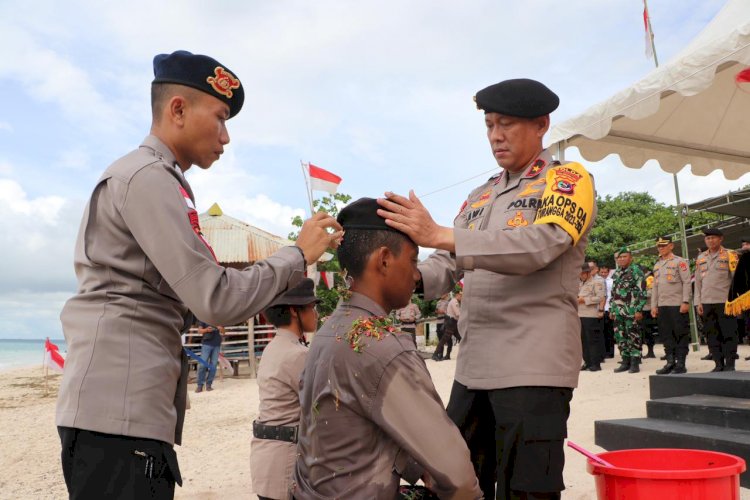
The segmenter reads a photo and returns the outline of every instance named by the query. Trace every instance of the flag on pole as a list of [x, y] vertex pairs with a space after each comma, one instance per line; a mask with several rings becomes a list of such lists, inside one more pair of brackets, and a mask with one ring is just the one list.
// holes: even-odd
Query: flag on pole
[[320, 272], [320, 277], [322, 281], [328, 289], [332, 289], [334, 285], [334, 272]]
[[59, 348], [47, 338], [45, 342], [45, 348], [44, 365], [49, 368], [60, 373], [64, 372], [63, 371], [64, 365], [64, 360], [63, 356], [59, 353]]
[[310, 182], [310, 190], [324, 191], [334, 195], [337, 191], [338, 185], [342, 182], [342, 178], [326, 170], [309, 163], [308, 163]]
[[644, 5], [643, 16], [645, 32], [645, 54], [647, 58], [652, 58], [654, 54], [653, 47], [653, 33], [651, 27], [650, 19], [647, 5], [645, 0], [644, 1]]

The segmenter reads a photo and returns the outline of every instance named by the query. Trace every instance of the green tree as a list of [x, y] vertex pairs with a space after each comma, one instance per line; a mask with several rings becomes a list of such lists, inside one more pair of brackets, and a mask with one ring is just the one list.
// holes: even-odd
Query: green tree
[[[598, 215], [594, 226], [591, 231], [586, 256], [587, 260], [592, 260], [614, 266], [614, 252], [623, 246], [655, 238], [660, 235], [674, 233], [679, 231], [678, 213], [676, 207], [668, 206], [658, 202], [649, 193], [623, 192], [615, 196], [597, 197]], [[686, 229], [698, 226], [721, 219], [719, 215], [704, 212], [687, 214]], [[657, 257], [651, 255], [635, 256], [636, 263], [651, 266]]]
[[[334, 311], [339, 299], [339, 294], [336, 287], [343, 286], [343, 281], [339, 274], [341, 269], [335, 252], [333, 252], [333, 258], [327, 262], [318, 262], [317, 267], [319, 272], [324, 272], [329, 271], [335, 272], [333, 288], [329, 289], [320, 281], [316, 291], [317, 296], [321, 301], [318, 307], [321, 319], [328, 316]], [[316, 212], [323, 211], [335, 218], [338, 214], [340, 208], [345, 205], [351, 200], [351, 196], [343, 193], [336, 193], [329, 196], [325, 196], [319, 199], [313, 200], [313, 208]], [[296, 241], [304, 221], [301, 216], [295, 216], [292, 220], [292, 225], [298, 229], [288, 234], [288, 239]]]

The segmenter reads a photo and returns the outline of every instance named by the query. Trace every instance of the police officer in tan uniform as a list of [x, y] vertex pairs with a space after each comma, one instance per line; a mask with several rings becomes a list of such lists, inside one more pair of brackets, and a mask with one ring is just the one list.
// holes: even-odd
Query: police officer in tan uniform
[[703, 231], [707, 249], [697, 257], [695, 273], [695, 302], [698, 314], [703, 318], [703, 323], [709, 349], [715, 364], [713, 372], [724, 371], [735, 371], [735, 355], [737, 351], [738, 339], [736, 318], [725, 315], [724, 309], [732, 279], [738, 260], [737, 253], [722, 246], [723, 234], [718, 228], [708, 228]]
[[[78, 280], [78, 293], [66, 302], [60, 318], [69, 351], [58, 397], [56, 419], [62, 444], [62, 469], [71, 499], [173, 498], [175, 483], [182, 484], [173, 444], [180, 444], [187, 392], [187, 365], [179, 332], [193, 321], [190, 311], [207, 323], [229, 325], [245, 321], [303, 278], [306, 264], [314, 262], [340, 235], [340, 227], [331, 217], [320, 214], [305, 222], [295, 247], [282, 248], [274, 255], [242, 271], [219, 266], [200, 229], [192, 191], [183, 173], [194, 164], [206, 170], [219, 158], [229, 141], [225, 122], [240, 111], [245, 96], [241, 83], [229, 69], [210, 57], [181, 51], [155, 56], [152, 89], [152, 128], [141, 146], [110, 165], [95, 186], [82, 218], [75, 251], [75, 269]], [[338, 231], [328, 235], [328, 227]]]
[[657, 374], [686, 373], [686, 358], [688, 353], [689, 337], [689, 320], [688, 315], [691, 292], [691, 279], [689, 265], [686, 259], [674, 255], [673, 251], [674, 245], [670, 236], [663, 236], [657, 239], [656, 246], [660, 257], [654, 267], [654, 278], [651, 301], [651, 315], [657, 319], [659, 335], [663, 339], [667, 361], [664, 367], [656, 371]]
[[339, 262], [351, 278], [350, 296], [343, 299], [312, 341], [302, 377], [300, 394], [301, 412], [298, 458], [294, 475], [293, 495], [298, 500], [344, 499], [391, 500], [397, 498], [401, 478], [413, 484], [421, 478], [438, 498], [476, 499], [482, 496], [465, 444], [458, 430], [448, 417], [432, 382], [424, 361], [418, 353], [410, 335], [397, 330], [389, 316], [390, 311], [407, 305], [419, 278], [417, 267], [417, 247], [407, 236], [387, 226], [377, 214], [377, 201], [370, 198], [363, 198], [350, 204], [339, 213], [338, 219], [346, 232], [338, 253]]
[[250, 465], [253, 488], [260, 500], [281, 499], [291, 498], [290, 487], [296, 456], [296, 446], [300, 416], [299, 383], [308, 350], [305, 344], [305, 333], [316, 331], [318, 318], [316, 305], [319, 301], [314, 294], [314, 282], [306, 277], [296, 287], [279, 296], [264, 312], [264, 317], [277, 328], [276, 335], [264, 349], [257, 376], [260, 402], [258, 419], [253, 422], [253, 434]]
[[439, 249], [419, 266], [426, 299], [431, 299], [452, 288], [463, 274], [464, 292], [458, 329], [462, 338], [448, 412], [467, 438], [486, 498], [555, 499], [564, 488], [562, 473], [564, 458], [563, 447], [573, 389], [578, 383], [581, 355], [580, 325], [577, 300], [579, 276], [589, 231], [596, 213], [593, 179], [579, 163], [558, 164], [541, 144], [550, 124], [549, 114], [560, 104], [557, 96], [540, 82], [524, 79], [502, 81], [478, 92], [475, 98], [478, 109], [484, 110], [487, 136], [495, 159], [502, 170], [469, 194], [451, 228], [437, 225], [412, 191], [407, 198], [386, 192], [386, 199], [378, 200], [390, 225], [407, 233], [419, 246]]
[[606, 285], [603, 279], [595, 279], [592, 275], [594, 271], [587, 263], [581, 267], [580, 278], [580, 286], [578, 294], [578, 315], [581, 321], [581, 338], [584, 363], [580, 371], [601, 371], [600, 365], [603, 354], [601, 350], [602, 322], [600, 318], [600, 307], [602, 300], [606, 299]]

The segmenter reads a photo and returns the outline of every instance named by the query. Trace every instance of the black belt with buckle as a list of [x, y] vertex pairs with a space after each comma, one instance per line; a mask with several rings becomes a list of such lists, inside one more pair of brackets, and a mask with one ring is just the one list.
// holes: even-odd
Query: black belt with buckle
[[261, 439], [277, 440], [286, 442], [295, 443], [297, 442], [298, 432], [298, 426], [274, 426], [266, 425], [254, 420], [253, 425], [253, 433], [254, 437]]

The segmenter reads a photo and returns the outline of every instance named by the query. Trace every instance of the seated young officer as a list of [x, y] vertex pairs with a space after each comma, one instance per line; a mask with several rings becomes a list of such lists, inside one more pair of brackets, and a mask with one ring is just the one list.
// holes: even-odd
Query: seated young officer
[[447, 416], [424, 362], [417, 351], [410, 335], [396, 330], [388, 317], [389, 313], [408, 304], [419, 277], [417, 269], [417, 246], [404, 234], [388, 227], [376, 213], [378, 206], [374, 199], [362, 198], [345, 207], [337, 217], [345, 232], [338, 254], [340, 265], [348, 274], [350, 297], [344, 297], [312, 342], [303, 373], [300, 393], [301, 413], [297, 460], [291, 492], [297, 500], [333, 498], [391, 500], [397, 497], [401, 478], [413, 484], [420, 477], [438, 498], [473, 499], [482, 497], [466, 445], [458, 430]]
[[262, 499], [289, 499], [291, 478], [295, 462], [297, 434], [300, 417], [299, 392], [299, 382], [308, 351], [304, 338], [304, 333], [316, 331], [318, 318], [316, 305], [319, 301], [314, 294], [314, 281], [305, 277], [299, 284], [274, 300], [264, 312], [266, 319], [277, 328], [277, 333], [264, 350], [258, 371], [258, 383], [260, 402], [258, 419], [253, 422], [253, 434], [250, 463], [254, 492]]

